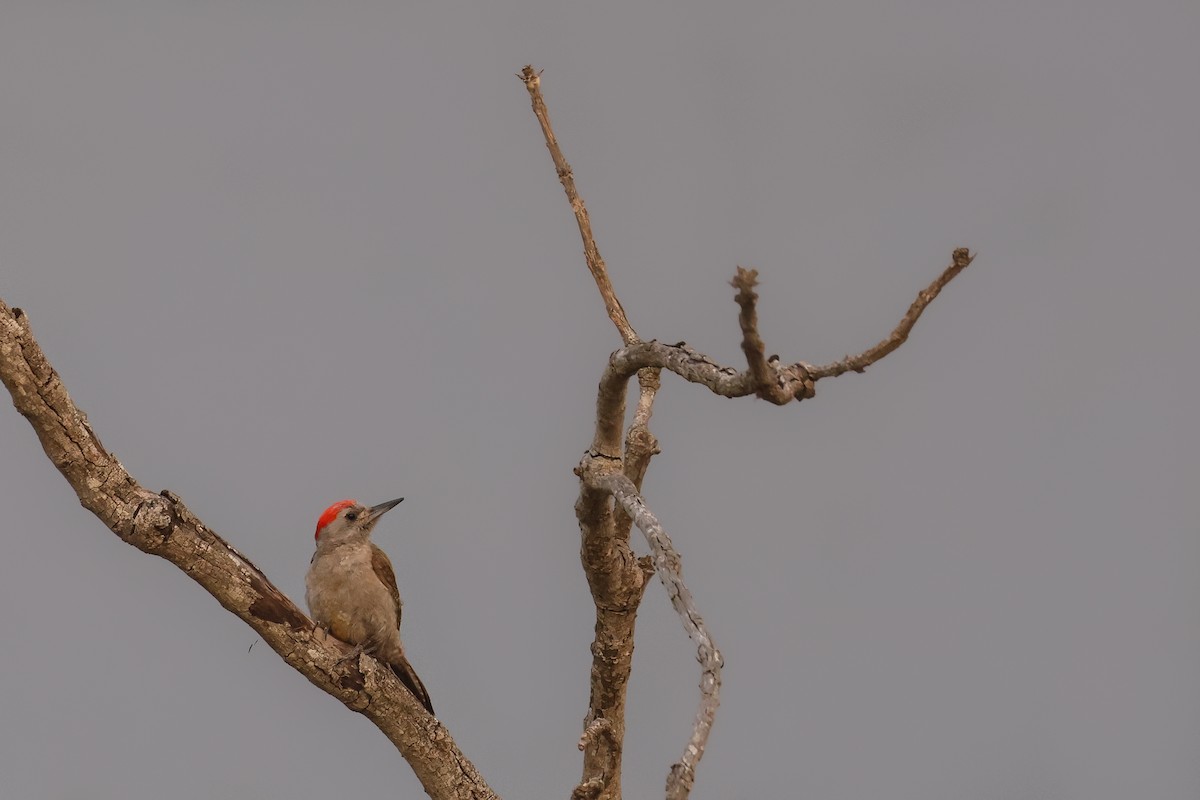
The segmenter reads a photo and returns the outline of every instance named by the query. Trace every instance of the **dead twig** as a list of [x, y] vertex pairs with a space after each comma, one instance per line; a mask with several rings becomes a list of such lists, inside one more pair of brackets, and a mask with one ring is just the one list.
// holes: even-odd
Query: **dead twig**
[[531, 65], [526, 65], [518, 76], [523, 80], [530, 95], [533, 111], [540, 124], [559, 178], [575, 215], [583, 242], [585, 259], [589, 269], [604, 301], [608, 315], [620, 333], [625, 345], [638, 341], [638, 336], [629, 322], [614, 289], [594, 238], [587, 209], [576, 188], [572, 169], [564, 157], [553, 131], [545, 102], [540, 89], [540, 71], [535, 71]]
[[957, 248], [952, 255], [952, 262], [935, 281], [919, 293], [900, 322], [889, 336], [871, 348], [855, 356], [847, 356], [836, 362], [817, 367], [806, 367], [814, 381], [827, 377], [833, 377], [852, 371], [862, 373], [868, 367], [895, 350], [906, 341], [912, 329], [925, 309], [951, 280], [972, 263], [975, 257], [967, 248]]

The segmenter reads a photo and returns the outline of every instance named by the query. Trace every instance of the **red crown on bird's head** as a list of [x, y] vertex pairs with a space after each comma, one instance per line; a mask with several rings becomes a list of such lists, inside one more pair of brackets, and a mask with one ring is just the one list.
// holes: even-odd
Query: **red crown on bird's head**
[[329, 506], [321, 515], [318, 521], [314, 538], [319, 540], [322, 530], [335, 519], [340, 512], [344, 509], [358, 504], [355, 499], [346, 499], [337, 502]]

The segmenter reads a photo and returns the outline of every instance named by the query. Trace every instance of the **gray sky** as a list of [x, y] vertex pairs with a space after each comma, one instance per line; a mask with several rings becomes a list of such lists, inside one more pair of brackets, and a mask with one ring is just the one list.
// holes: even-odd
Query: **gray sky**
[[[572, 468], [589, 440], [596, 379], [617, 340], [584, 267], [577, 233], [516, 71], [533, 61], [622, 300], [642, 336], [687, 341], [725, 363], [742, 364], [730, 278], [737, 263], [763, 272], [762, 329], [772, 353], [821, 363], [875, 343], [960, 245], [981, 255], [931, 308], [906, 346], [866, 374], [821, 382], [816, 400], [781, 409], [666, 380], [653, 425], [663, 445], [645, 490], [685, 558], [686, 577], [727, 661], [722, 704], [695, 798], [1191, 799], [1200, 795], [1200, 568], [1196, 343], [1200, 5], [1182, 2], [555, 3], [6, 3], [0, 29], [0, 297], [29, 311], [38, 338], [104, 442], [148, 488], [169, 488], [300, 601], [316, 517], [332, 500], [409, 498], [376, 533], [398, 567], [409, 654], [457, 741], [504, 797], [566, 797], [580, 773], [577, 740], [585, 708], [593, 611], [578, 561]], [[377, 730], [297, 675], [176, 568], [123, 546], [78, 504], [18, 413], [0, 411], [0, 488], [8, 550], [0, 565], [0, 795], [7, 798], [411, 797], [421, 792], [409, 769]], [[694, 652], [657, 583], [643, 604], [632, 685], [626, 783], [629, 797], [656, 797], [685, 740], [697, 697]]]

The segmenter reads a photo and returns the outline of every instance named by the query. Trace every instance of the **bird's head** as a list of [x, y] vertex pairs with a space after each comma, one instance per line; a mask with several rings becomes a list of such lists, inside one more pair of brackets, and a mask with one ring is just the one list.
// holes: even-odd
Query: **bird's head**
[[370, 507], [366, 507], [351, 499], [343, 500], [331, 505], [321, 514], [316, 527], [315, 538], [319, 546], [327, 543], [331, 544], [347, 540], [359, 536], [365, 537], [369, 534], [382, 515], [403, 501], [403, 497]]

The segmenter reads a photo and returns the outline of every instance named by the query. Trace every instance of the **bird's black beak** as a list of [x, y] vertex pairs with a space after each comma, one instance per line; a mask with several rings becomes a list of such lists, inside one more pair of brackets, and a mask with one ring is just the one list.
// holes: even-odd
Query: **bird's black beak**
[[373, 521], [402, 502], [404, 498], [398, 498], [373, 506], [368, 509], [368, 521]]

